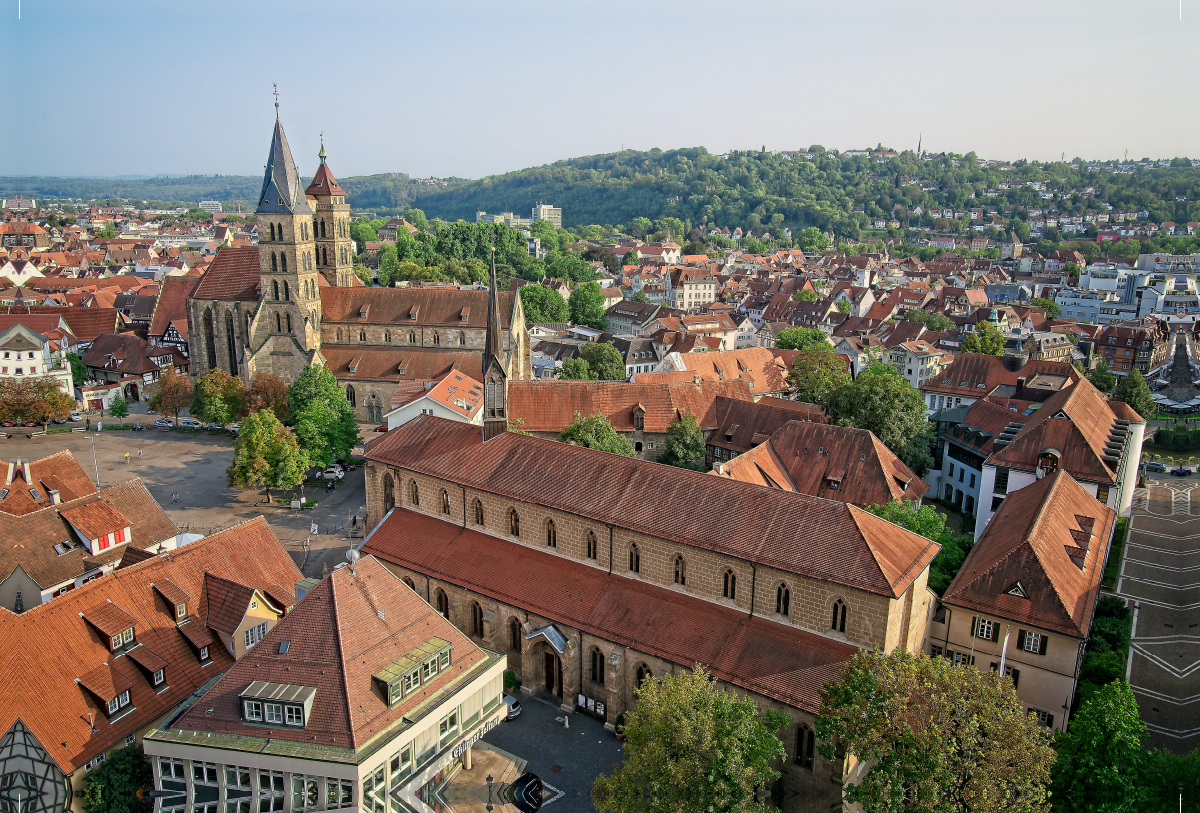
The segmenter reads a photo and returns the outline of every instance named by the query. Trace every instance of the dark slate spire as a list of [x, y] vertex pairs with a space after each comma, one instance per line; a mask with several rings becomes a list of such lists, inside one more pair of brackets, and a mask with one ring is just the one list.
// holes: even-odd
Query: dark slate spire
[[261, 214], [312, 214], [311, 209], [304, 194], [297, 168], [290, 151], [278, 113], [278, 101], [276, 101], [277, 116], [262, 189], [257, 210]]
[[490, 283], [488, 303], [487, 333], [485, 338], [484, 369], [486, 370], [494, 357], [502, 364], [503, 348], [501, 333], [502, 324], [499, 307], [495, 264], [494, 259], [495, 249], [493, 248], [491, 254]]

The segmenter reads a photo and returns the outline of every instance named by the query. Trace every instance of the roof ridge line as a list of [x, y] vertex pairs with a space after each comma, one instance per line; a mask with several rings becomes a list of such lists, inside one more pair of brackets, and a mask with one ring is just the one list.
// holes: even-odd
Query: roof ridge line
[[[336, 581], [333, 570], [329, 575], [325, 577], [329, 580], [329, 588], [333, 621], [333, 634], [338, 655], [338, 671], [344, 687], [350, 686], [350, 682], [345, 670], [346, 660], [346, 653], [344, 649], [339, 620]], [[352, 707], [348, 690], [341, 693], [346, 707], [348, 735], [351, 743], [355, 743], [355, 727]], [[353, 568], [354, 564], [349, 566]]]
[[[859, 522], [859, 513], [865, 514], [889, 524], [896, 525], [888, 521], [850, 503], [840, 503], [846, 506], [851, 520], [865, 545], [871, 554], [871, 559], [877, 569], [884, 583], [888, 585], [894, 599], [903, 593], [898, 594], [896, 587], [884, 572], [879, 560], [879, 555], [872, 544]], [[928, 543], [922, 550], [922, 555], [916, 558], [906, 571], [901, 575], [906, 577], [919, 560], [924, 559], [924, 553], [929, 550], [929, 545], [938, 544], [928, 539]], [[914, 535], [920, 536], [897, 525], [894, 526]]]
[[1050, 476], [1054, 478], [1040, 504], [1039, 509], [1034, 521], [1024, 539], [1023, 544], [1028, 545], [1033, 555], [1046, 575], [1059, 606], [1074, 623], [1074, 617], [1063, 598], [1054, 579], [1050, 577], [1046, 564], [1042, 560], [1037, 547], [1031, 541], [1032, 536], [1039, 528], [1049, 505], [1057, 496], [1065, 477], [1071, 477], [1065, 470], [1060, 469]]

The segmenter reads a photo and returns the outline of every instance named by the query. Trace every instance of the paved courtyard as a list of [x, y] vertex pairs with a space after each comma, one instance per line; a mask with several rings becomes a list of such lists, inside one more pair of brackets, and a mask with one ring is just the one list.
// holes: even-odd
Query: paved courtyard
[[[265, 499], [265, 492], [258, 490], [239, 491], [226, 486], [225, 471], [232, 459], [232, 439], [228, 435], [148, 429], [140, 432], [118, 431], [55, 434], [32, 439], [19, 435], [0, 441], [0, 455], [7, 459], [22, 458], [37, 459], [67, 448], [93, 479], [98, 475], [101, 488], [139, 477], [176, 526], [206, 534], [263, 515], [306, 575], [319, 577], [324, 567], [344, 562], [349, 544], [345, 533], [355, 514], [361, 522], [366, 507], [363, 470], [348, 472], [335, 491], [306, 487], [306, 495], [321, 501], [315, 509], [301, 511], [256, 504]], [[317, 523], [318, 534], [310, 535], [310, 523]], [[311, 539], [307, 558], [304, 542]], [[124, 453], [130, 453], [130, 462], [123, 462]], [[174, 494], [179, 494], [179, 503], [171, 502]]]
[[1126, 552], [1117, 591], [1135, 607], [1132, 645], [1127, 676], [1151, 736], [1150, 748], [1163, 746], [1180, 753], [1200, 745], [1200, 480], [1195, 476], [1178, 480], [1151, 479], [1149, 488], [1137, 491]]
[[592, 782], [602, 773], [610, 773], [623, 757], [623, 747], [600, 721], [580, 714], [569, 714], [569, 729], [554, 719], [564, 715], [560, 708], [534, 696], [518, 695], [523, 713], [514, 720], [501, 723], [483, 737], [484, 741], [529, 762], [526, 769], [537, 775], [547, 786], [544, 800], [552, 813], [595, 813], [590, 797]]

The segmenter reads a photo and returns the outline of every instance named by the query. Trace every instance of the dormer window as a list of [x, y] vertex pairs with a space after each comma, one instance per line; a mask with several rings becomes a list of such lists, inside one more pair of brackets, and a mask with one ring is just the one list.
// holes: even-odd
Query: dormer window
[[115, 651], [119, 649], [124, 645], [132, 643], [134, 639], [133, 628], [128, 628], [122, 632], [112, 636], [112, 650]]
[[180, 603], [176, 605], [175, 610], [177, 620], [184, 620], [187, 616], [187, 612], [186, 603]]

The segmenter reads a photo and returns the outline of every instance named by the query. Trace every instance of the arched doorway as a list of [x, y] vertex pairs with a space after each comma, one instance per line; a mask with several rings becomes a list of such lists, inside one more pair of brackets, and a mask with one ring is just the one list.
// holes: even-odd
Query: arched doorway
[[550, 646], [543, 646], [541, 655], [543, 670], [543, 687], [546, 692], [556, 696], [561, 700], [563, 696], [563, 667], [561, 658]]
[[137, 384], [133, 382], [131, 382], [124, 387], [124, 397], [126, 401], [131, 403], [139, 401], [139, 392]]

